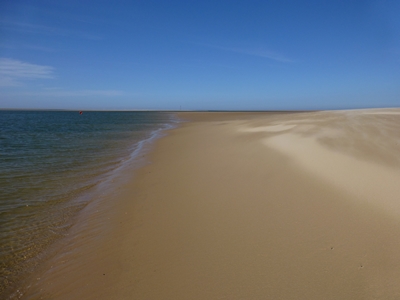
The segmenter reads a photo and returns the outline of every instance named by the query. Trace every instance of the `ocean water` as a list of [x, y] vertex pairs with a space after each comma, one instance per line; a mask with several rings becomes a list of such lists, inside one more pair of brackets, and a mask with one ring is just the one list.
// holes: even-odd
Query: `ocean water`
[[43, 111], [0, 111], [0, 299], [7, 298], [20, 284], [24, 277], [35, 269], [46, 256], [46, 251], [50, 245], [67, 234], [68, 230], [73, 224], [73, 218], [91, 201], [95, 201], [90, 196], [94, 188], [106, 180], [128, 161], [132, 161], [144, 143], [153, 139], [165, 129], [172, 127], [178, 121], [172, 113], [154, 112], [85, 112], [81, 115], [77, 112]]

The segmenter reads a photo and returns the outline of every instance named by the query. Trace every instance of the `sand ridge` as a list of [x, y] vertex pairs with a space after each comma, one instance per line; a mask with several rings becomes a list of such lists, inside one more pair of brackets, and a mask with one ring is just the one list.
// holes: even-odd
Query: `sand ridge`
[[[399, 122], [394, 118], [389, 132], [383, 132], [381, 123], [379, 119], [368, 119], [362, 116], [371, 114], [388, 115], [395, 115], [400, 113], [395, 110], [377, 110], [365, 110], [324, 112], [324, 119], [332, 118], [341, 120], [340, 127], [329, 123], [322, 126], [320, 118], [310, 119], [307, 114], [300, 116], [289, 116], [283, 117], [279, 123], [275, 121], [271, 125], [252, 127], [239, 126], [238, 132], [273, 132], [281, 134], [268, 135], [261, 140], [263, 144], [286, 155], [306, 171], [316, 175], [319, 179], [323, 179], [335, 186], [353, 194], [353, 198], [359, 201], [366, 201], [392, 214], [400, 215], [400, 202], [398, 197], [400, 193], [400, 168], [392, 168], [374, 161], [362, 160], [351, 153], [351, 149], [343, 147], [338, 151], [320, 141], [329, 138], [333, 140], [337, 139], [352, 141], [358, 138], [357, 134], [364, 135], [365, 142], [372, 144], [374, 140], [383, 136], [385, 144], [381, 143], [379, 146], [395, 153], [400, 151], [400, 146], [396, 130]], [[351, 131], [354, 127], [354, 123], [360, 123], [364, 132]], [[365, 146], [360, 143], [352, 146], [362, 151]], [[352, 120], [346, 119], [350, 115]], [[267, 125], [268, 120], [264, 120]]]

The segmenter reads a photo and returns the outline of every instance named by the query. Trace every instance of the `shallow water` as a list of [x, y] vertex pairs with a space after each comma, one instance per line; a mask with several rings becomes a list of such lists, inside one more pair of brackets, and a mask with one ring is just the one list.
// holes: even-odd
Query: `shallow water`
[[151, 138], [158, 131], [169, 126], [176, 121], [173, 114], [156, 112], [85, 112], [81, 115], [77, 112], [0, 111], [0, 293], [5, 298], [17, 287], [19, 282], [39, 264], [46, 256], [46, 249], [53, 243], [65, 235], [72, 224], [73, 217], [91, 201], [91, 193], [96, 186], [104, 181], [135, 154], [143, 141]]

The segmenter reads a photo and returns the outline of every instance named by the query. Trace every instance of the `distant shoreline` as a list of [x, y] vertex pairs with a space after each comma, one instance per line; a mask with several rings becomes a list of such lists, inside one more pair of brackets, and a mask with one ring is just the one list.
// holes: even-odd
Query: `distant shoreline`
[[208, 110], [204, 109], [200, 110], [190, 110], [168, 109], [85, 109], [81, 108], [71, 109], [60, 109], [28, 108], [0, 108], [0, 111], [69, 111], [74, 112], [78, 111], [89, 112], [147, 112], [164, 112], [181, 113], [188, 112], [211, 113], [217, 113], [221, 112], [224, 113], [228, 112], [237, 113], [287, 113], [306, 112], [329, 111], [337, 111], [360, 110], [389, 109], [395, 109], [399, 107], [355, 107], [353, 108], [343, 108], [321, 109], [300, 109], [266, 110]]

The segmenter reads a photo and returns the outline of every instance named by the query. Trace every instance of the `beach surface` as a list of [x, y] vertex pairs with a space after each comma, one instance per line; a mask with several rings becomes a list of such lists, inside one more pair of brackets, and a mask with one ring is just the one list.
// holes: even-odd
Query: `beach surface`
[[359, 110], [280, 113], [180, 113], [179, 117], [185, 121], [156, 142], [146, 158], [148, 163], [135, 171], [125, 170], [102, 199], [88, 206], [57, 254], [43, 265], [31, 281], [24, 297], [28, 299], [400, 299], [400, 109]]

